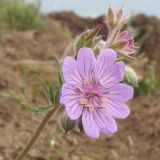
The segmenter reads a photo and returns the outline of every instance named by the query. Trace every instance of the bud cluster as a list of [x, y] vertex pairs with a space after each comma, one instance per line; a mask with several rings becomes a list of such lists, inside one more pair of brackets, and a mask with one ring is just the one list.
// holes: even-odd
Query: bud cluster
[[[96, 53], [100, 53], [101, 50], [105, 48], [110, 48], [115, 50], [119, 56], [119, 57], [123, 57], [125, 59], [133, 59], [132, 54], [136, 53], [136, 45], [132, 36], [131, 32], [128, 30], [123, 31], [124, 26], [128, 19], [129, 18], [124, 15], [124, 9], [122, 8], [116, 11], [117, 10], [113, 10], [111, 7], [108, 9], [108, 13], [106, 18], [98, 25], [94, 28], [82, 34], [77, 38], [76, 45], [76, 49], [78, 50], [83, 47], [88, 47], [93, 48], [93, 49]], [[100, 35], [98, 34], [101, 29], [103, 25], [106, 25], [108, 29], [108, 33], [106, 41], [102, 40], [102, 35]]]

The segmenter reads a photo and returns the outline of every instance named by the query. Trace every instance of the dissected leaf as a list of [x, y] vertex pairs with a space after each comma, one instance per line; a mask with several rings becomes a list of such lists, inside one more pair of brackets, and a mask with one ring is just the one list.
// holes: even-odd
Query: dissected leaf
[[46, 113], [51, 110], [53, 109], [53, 105], [47, 104], [49, 105], [45, 105], [35, 108], [34, 108], [28, 104], [26, 103], [19, 103], [21, 106], [34, 113], [39, 114]]
[[35, 75], [37, 79], [38, 80], [41, 87], [44, 93], [49, 100], [50, 98], [49, 90], [44, 80], [41, 79], [40, 76], [38, 76], [37, 74]]
[[4, 93], [3, 96], [10, 99], [14, 101], [24, 108], [36, 114], [40, 114], [45, 113], [53, 109], [53, 105], [50, 104], [46, 105], [40, 106], [36, 108], [33, 107], [26, 102], [21, 95], [17, 95], [16, 93], [12, 92], [8, 93]]
[[55, 102], [59, 102], [60, 92], [60, 90], [57, 90], [55, 96]]
[[50, 99], [53, 104], [55, 103], [54, 92], [53, 86], [51, 84], [49, 87], [49, 91]]
[[54, 56], [54, 59], [56, 63], [58, 72], [58, 80], [59, 84], [59, 88], [60, 90], [63, 84], [63, 79], [62, 74], [61, 67], [58, 60], [56, 56]]

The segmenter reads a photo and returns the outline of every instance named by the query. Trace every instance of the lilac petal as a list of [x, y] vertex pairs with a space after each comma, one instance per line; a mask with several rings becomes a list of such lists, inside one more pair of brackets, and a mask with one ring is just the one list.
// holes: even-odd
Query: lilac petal
[[116, 58], [116, 52], [111, 49], [104, 49], [100, 54], [97, 59], [97, 68], [96, 73], [97, 77], [101, 80], [102, 84], [104, 84], [107, 88], [112, 86], [117, 83], [118, 83], [123, 80], [124, 74], [124, 63], [122, 62], [115, 62]]
[[120, 119], [124, 119], [128, 117], [130, 113], [130, 111], [129, 107], [125, 104], [120, 103], [116, 101], [113, 101], [108, 99], [107, 102], [106, 102], [103, 104], [105, 107], [104, 113], [105, 112], [110, 115], [114, 117], [115, 118]]
[[134, 91], [132, 87], [128, 85], [122, 83], [118, 83], [120, 84], [117, 84], [111, 87], [112, 88], [108, 88], [106, 89], [107, 95], [106, 93], [105, 98], [109, 99], [113, 101], [117, 101], [123, 103], [124, 103], [129, 100], [133, 98], [133, 95]]
[[80, 92], [73, 84], [66, 83], [62, 86], [62, 90], [60, 99], [60, 103], [65, 105], [65, 108], [68, 115], [71, 119], [77, 119], [81, 116], [83, 108], [84, 107], [80, 105], [80, 101], [83, 97], [83, 96]]
[[92, 50], [93, 49], [87, 48], [82, 48], [78, 51], [77, 58], [77, 63], [79, 71], [79, 72], [83, 78], [90, 76], [93, 74], [96, 66], [96, 59], [94, 54]]
[[71, 83], [76, 84], [74, 85], [79, 85], [83, 82], [82, 81], [81, 77], [78, 71], [77, 64], [74, 58], [70, 57], [66, 57], [64, 60], [64, 62], [62, 68], [63, 76], [65, 81]]
[[104, 108], [97, 108], [99, 107], [95, 108], [94, 113], [94, 118], [97, 125], [100, 131], [101, 131], [107, 135], [110, 135], [116, 132], [117, 130], [117, 125], [115, 119], [110, 116], [105, 110]]
[[103, 83], [105, 87], [108, 88], [112, 87], [113, 85], [117, 84], [123, 80], [124, 78], [124, 63], [122, 62], [119, 62], [115, 63], [112, 67], [111, 66], [108, 70], [104, 71], [104, 74], [102, 78], [101, 79], [102, 85]]
[[96, 123], [95, 122], [93, 115], [93, 113], [89, 111], [89, 110], [85, 108], [82, 114], [82, 122], [85, 133], [89, 136], [95, 139], [99, 138], [99, 130]]
[[116, 52], [111, 49], [105, 49], [102, 51], [101, 52], [97, 58], [97, 65], [96, 74], [100, 77], [104, 76], [103, 75], [103, 72], [114, 64], [115, 61], [117, 56], [116, 57]]
[[104, 96], [107, 100], [107, 101], [103, 103], [103, 105], [106, 109], [107, 113], [111, 114], [114, 118], [123, 119], [124, 119], [130, 114], [130, 110], [126, 104], [125, 103], [133, 97], [133, 88], [131, 86], [120, 83], [110, 88], [106, 89], [107, 94]]

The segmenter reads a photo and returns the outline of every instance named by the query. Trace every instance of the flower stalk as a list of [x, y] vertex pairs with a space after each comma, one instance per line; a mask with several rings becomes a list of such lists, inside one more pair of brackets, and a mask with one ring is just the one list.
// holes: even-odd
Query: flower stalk
[[55, 108], [47, 113], [42, 121], [38, 127], [34, 134], [29, 141], [22, 151], [16, 158], [15, 160], [23, 160], [24, 158], [27, 154], [37, 139], [47, 123], [48, 123], [49, 120], [59, 107], [57, 105]]

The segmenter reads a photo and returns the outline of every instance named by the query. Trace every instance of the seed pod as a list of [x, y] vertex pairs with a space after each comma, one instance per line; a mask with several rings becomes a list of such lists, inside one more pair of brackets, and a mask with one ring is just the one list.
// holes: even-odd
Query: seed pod
[[69, 131], [73, 130], [75, 128], [76, 124], [77, 121], [75, 120], [71, 120], [68, 116], [65, 110], [64, 110], [61, 115], [60, 120], [61, 125], [65, 132], [66, 133]]

